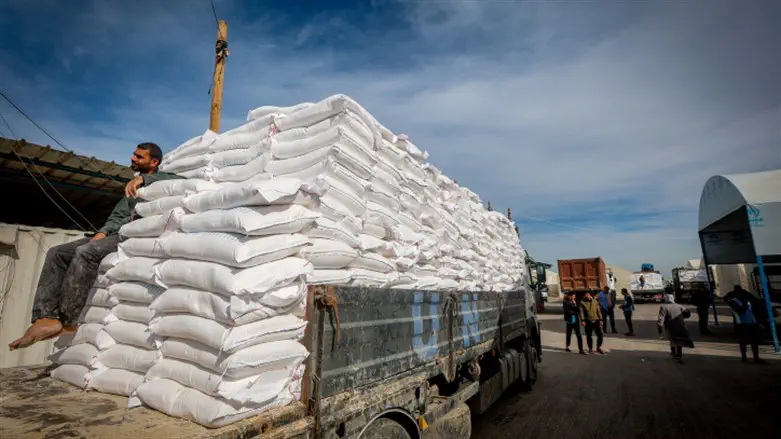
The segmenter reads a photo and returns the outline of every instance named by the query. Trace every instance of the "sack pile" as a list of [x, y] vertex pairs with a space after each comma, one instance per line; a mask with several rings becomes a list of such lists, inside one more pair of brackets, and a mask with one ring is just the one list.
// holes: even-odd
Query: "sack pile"
[[[160, 356], [147, 370], [131, 401], [214, 428], [298, 399], [307, 351], [298, 341], [303, 335], [306, 285], [319, 284], [439, 290], [503, 291], [521, 287], [524, 279], [523, 251], [511, 222], [499, 213], [486, 211], [477, 195], [451, 180], [426, 161], [427, 156], [404, 136], [396, 136], [350, 98], [338, 94], [315, 104], [306, 103], [290, 107], [263, 107], [250, 111], [247, 124], [219, 135], [209, 132], [184, 143], [166, 156], [160, 169], [188, 179], [161, 181], [139, 190], [138, 219], [121, 228], [120, 262], [111, 272], [114, 308], [124, 305], [117, 322], [146, 324], [154, 342], [144, 348], [116, 335], [115, 345], [152, 350]], [[160, 291], [134, 303], [125, 287], [156, 284]], [[146, 323], [140, 321], [141, 307], [149, 311]], [[140, 374], [142, 368], [125, 368]]]
[[84, 389], [89, 389], [102, 386], [102, 381], [96, 378], [107, 371], [107, 367], [99, 360], [100, 352], [108, 349], [116, 344], [115, 340], [104, 331], [106, 325], [118, 321], [110, 310], [119, 303], [109, 292], [111, 282], [106, 275], [118, 262], [118, 253], [112, 253], [105, 257], [99, 266], [97, 279], [88, 297], [87, 302], [79, 319], [79, 328], [72, 337], [60, 337], [54, 347], [59, 347], [66, 342], [70, 345], [48, 357], [51, 361], [59, 366], [50, 374], [56, 378]]

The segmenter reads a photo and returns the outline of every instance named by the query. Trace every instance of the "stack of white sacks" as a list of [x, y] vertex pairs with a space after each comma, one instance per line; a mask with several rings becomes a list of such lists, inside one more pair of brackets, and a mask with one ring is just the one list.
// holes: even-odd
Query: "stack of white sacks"
[[[158, 182], [140, 190], [139, 219], [123, 227], [118, 264], [107, 273], [114, 283], [109, 289], [114, 321], [103, 329], [117, 348], [134, 349], [123, 364], [108, 364], [109, 370], [127, 370], [127, 385], [144, 372], [144, 382], [134, 388], [131, 406], [138, 403], [209, 426], [220, 426], [299, 398], [303, 363], [309, 352], [298, 342], [303, 335], [306, 284], [323, 284], [440, 290], [503, 291], [523, 287], [523, 251], [510, 221], [501, 214], [486, 211], [476, 194], [459, 186], [425, 161], [428, 156], [403, 136], [395, 136], [349, 97], [337, 95], [315, 104], [304, 103], [293, 107], [262, 107], [250, 112], [247, 124], [219, 135], [209, 132], [185, 143], [167, 155], [160, 169], [188, 178]], [[130, 289], [146, 288], [144, 300], [131, 298]], [[129, 328], [112, 333], [110, 329], [121, 322]]]

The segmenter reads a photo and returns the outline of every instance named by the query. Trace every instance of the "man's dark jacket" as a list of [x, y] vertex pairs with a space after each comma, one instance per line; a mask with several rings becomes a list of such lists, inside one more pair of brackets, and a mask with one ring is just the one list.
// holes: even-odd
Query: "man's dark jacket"
[[[98, 232], [108, 235], [115, 235], [123, 225], [131, 221], [131, 219], [137, 219], [138, 216], [132, 216], [137, 202], [137, 198], [131, 197], [123, 197], [117, 204], [104, 225]], [[143, 182], [143, 186], [147, 186], [157, 181], [183, 178], [173, 174], [162, 172], [156, 172], [149, 174], [142, 174]]]

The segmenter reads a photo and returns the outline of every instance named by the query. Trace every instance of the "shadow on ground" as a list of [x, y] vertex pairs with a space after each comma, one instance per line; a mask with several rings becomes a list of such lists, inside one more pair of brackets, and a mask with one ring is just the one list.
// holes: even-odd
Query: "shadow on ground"
[[555, 351], [546, 351], [537, 384], [531, 392], [507, 394], [483, 415], [473, 417], [473, 438], [716, 438], [732, 438], [742, 436], [749, 432], [752, 438], [777, 438], [777, 414], [781, 399], [781, 362], [760, 365], [740, 363], [738, 358], [702, 355], [684, 357], [685, 364], [675, 363], [667, 353], [623, 351], [615, 350], [606, 356], [583, 356]]

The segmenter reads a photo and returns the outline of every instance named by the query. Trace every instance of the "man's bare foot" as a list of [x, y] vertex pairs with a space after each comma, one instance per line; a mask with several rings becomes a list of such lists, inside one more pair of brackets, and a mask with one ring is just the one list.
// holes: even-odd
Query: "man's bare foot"
[[9, 344], [9, 349], [12, 350], [20, 349], [28, 347], [37, 342], [58, 336], [62, 332], [64, 328], [62, 324], [59, 320], [55, 319], [42, 318], [37, 320], [30, 326], [22, 337]]

